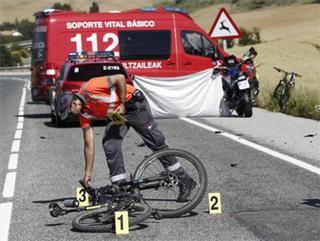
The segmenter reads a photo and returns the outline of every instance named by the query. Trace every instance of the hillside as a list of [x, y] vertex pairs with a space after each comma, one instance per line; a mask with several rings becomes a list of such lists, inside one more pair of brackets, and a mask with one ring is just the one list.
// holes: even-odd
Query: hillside
[[[231, 16], [238, 26], [248, 29], [255, 27], [259, 27], [263, 43], [254, 46], [259, 53], [256, 62], [263, 64], [258, 68], [261, 82], [260, 104], [264, 106], [267, 102], [269, 98], [269, 93], [272, 91], [280, 77], [279, 73], [273, 70], [272, 66], [277, 66], [289, 71], [294, 71], [299, 73], [304, 77], [297, 80], [296, 90], [306, 96], [308, 96], [320, 104], [319, 85], [320, 70], [319, 72], [320, 60], [320, 4], [307, 4], [305, 5], [294, 5], [283, 7], [272, 7], [249, 12], [231, 14]], [[198, 11], [192, 14], [193, 19], [205, 30], [208, 32], [211, 26], [220, 6], [213, 6]], [[227, 51], [238, 56], [244, 53], [248, 47], [235, 47]], [[229, 12], [233, 12], [228, 5], [223, 5]]]
[[[225, 7], [238, 26], [248, 29], [255, 27], [260, 29], [261, 37], [263, 42], [254, 46], [259, 53], [256, 62], [263, 64], [258, 68], [261, 84], [261, 91], [259, 97], [259, 106], [265, 106], [269, 100], [270, 94], [281, 76], [277, 72], [273, 70], [272, 66], [277, 66], [286, 70], [300, 73], [304, 77], [297, 80], [296, 91], [314, 100], [320, 105], [319, 85], [320, 47], [320, 4], [299, 4], [281, 7], [275, 6], [248, 12], [234, 13], [229, 4], [223, 5], [216, 5], [205, 8], [192, 13], [191, 16], [205, 31], [209, 30], [220, 7]], [[0, 0], [0, 23], [4, 21], [13, 21], [17, 18], [21, 19], [26, 18], [33, 20], [32, 13], [36, 11], [50, 7], [56, 0], [37, 1], [25, 0]], [[101, 0], [97, 0], [101, 11], [118, 10], [125, 10], [140, 7], [151, 6], [156, 0], [111, 0], [107, 1]], [[63, 3], [70, 3], [74, 10], [88, 11], [92, 1], [80, 0], [67, 0]], [[238, 56], [244, 53], [249, 47], [237, 47], [237, 46], [227, 51]]]
[[[0, 23], [5, 22], [13, 22], [16, 18], [21, 19], [26, 18], [33, 21], [33, 13], [44, 9], [49, 8], [56, 2], [67, 3], [72, 6], [73, 10], [80, 11], [88, 11], [93, 1], [81, 0], [66, 0], [62, 1], [54, 0], [34, 1], [30, 0], [9, 0], [11, 1], [4, 0], [0, 0]], [[152, 0], [129, 0], [131, 1], [123, 0], [107, 0], [109, 1], [101, 0], [95, 0], [98, 4], [101, 12], [113, 10], [126, 10], [140, 7], [151, 6], [153, 2]]]

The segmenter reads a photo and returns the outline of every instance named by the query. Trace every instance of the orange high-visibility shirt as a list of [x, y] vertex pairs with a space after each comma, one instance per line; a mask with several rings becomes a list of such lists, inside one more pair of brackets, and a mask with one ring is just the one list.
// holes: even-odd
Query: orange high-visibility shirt
[[[110, 81], [108, 79], [108, 75], [103, 77], [98, 77], [90, 79], [89, 81], [82, 86], [79, 92], [82, 95], [87, 99], [87, 104], [83, 109], [83, 113], [80, 114], [80, 125], [82, 128], [86, 128], [90, 125], [92, 120], [105, 118], [110, 113], [115, 111], [119, 107], [120, 103], [120, 93], [116, 85], [109, 86]], [[136, 89], [134, 86], [126, 84], [126, 88], [127, 86], [126, 100], [132, 99], [132, 94]]]

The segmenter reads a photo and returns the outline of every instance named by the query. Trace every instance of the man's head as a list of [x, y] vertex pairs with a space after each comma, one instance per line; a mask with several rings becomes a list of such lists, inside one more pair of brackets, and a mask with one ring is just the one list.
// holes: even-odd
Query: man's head
[[81, 110], [85, 104], [86, 100], [85, 99], [82, 95], [78, 94], [73, 94], [69, 92], [62, 92], [57, 98], [56, 102], [56, 106], [57, 112], [61, 120], [64, 120], [68, 118], [69, 114], [78, 115], [81, 113]]

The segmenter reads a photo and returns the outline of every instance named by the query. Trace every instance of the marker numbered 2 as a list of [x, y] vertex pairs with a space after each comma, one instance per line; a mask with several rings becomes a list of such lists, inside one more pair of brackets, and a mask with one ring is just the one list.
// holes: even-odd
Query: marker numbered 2
[[76, 191], [76, 197], [79, 203], [79, 206], [89, 206], [90, 204], [89, 200], [90, 196], [89, 195], [83, 188], [84, 187], [78, 187]]
[[219, 193], [209, 193], [209, 213], [212, 214], [218, 214], [222, 213], [221, 200], [221, 194]]
[[115, 230], [117, 235], [124, 234], [128, 234], [129, 232], [129, 223], [128, 212], [126, 211], [119, 211], [115, 212]]

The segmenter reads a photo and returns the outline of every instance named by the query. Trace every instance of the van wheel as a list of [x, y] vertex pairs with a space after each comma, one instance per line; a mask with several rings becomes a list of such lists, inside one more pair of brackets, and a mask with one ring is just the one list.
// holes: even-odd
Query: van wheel
[[55, 124], [56, 122], [56, 116], [54, 115], [52, 109], [51, 112], [51, 123]]
[[54, 122], [56, 127], [62, 127], [64, 122], [63, 122], [60, 118], [56, 113], [55, 119], [54, 117], [55, 122]]

